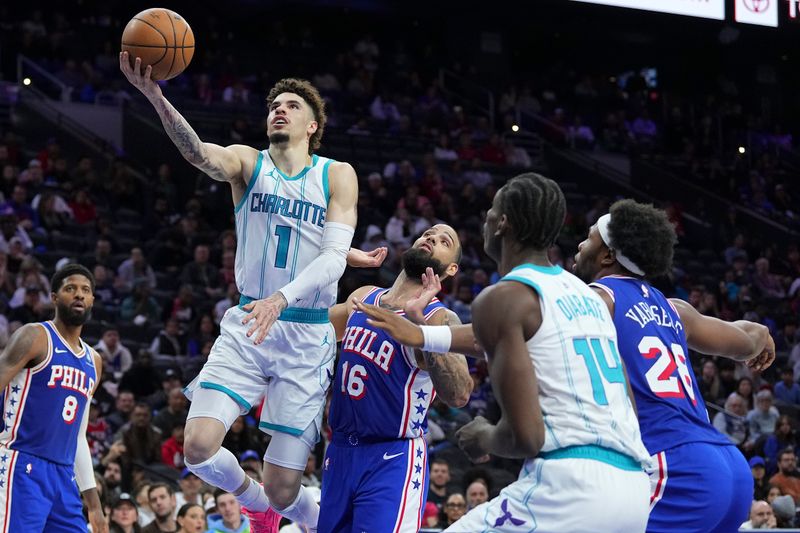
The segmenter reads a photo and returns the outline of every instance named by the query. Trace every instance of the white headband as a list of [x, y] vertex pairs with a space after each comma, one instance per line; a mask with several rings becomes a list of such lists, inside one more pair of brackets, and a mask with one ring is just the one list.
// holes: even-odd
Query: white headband
[[599, 218], [597, 222], [597, 227], [600, 234], [601, 238], [608, 248], [614, 250], [616, 256], [616, 260], [624, 267], [631, 272], [640, 276], [645, 276], [644, 272], [631, 260], [619, 251], [618, 249], [614, 248], [608, 227], [612, 218], [609, 212]]

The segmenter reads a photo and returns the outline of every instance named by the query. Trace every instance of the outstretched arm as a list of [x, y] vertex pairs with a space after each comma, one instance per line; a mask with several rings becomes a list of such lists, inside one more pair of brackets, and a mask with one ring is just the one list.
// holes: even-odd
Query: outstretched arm
[[[147, 97], [157, 112], [166, 132], [185, 159], [194, 166], [216, 180], [230, 182], [234, 185], [243, 184], [242, 191], [247, 187], [243, 180], [248, 179], [257, 156], [257, 151], [253, 148], [241, 145], [233, 145], [227, 148], [211, 143], [203, 143], [197, 134], [184, 118], [163, 95], [159, 85], [150, 78], [152, 67], [148, 66], [142, 74], [141, 69], [141, 59], [137, 57], [132, 67], [127, 52], [121, 52], [120, 57], [120, 68], [128, 80]], [[243, 167], [243, 159], [246, 163]]]
[[478, 417], [458, 431], [459, 445], [472, 460], [483, 460], [489, 454], [512, 458], [524, 458], [536, 456], [544, 443], [544, 423], [538, 396], [538, 382], [525, 341], [536, 332], [541, 324], [541, 313], [538, 297], [530, 290], [522, 291], [516, 281], [496, 285], [483, 291], [472, 307], [476, 336], [488, 355], [488, 369], [495, 396], [502, 410], [501, 419], [495, 427], [482, 417]]
[[243, 308], [250, 313], [245, 317], [243, 324], [254, 321], [247, 333], [248, 338], [255, 334], [255, 344], [260, 344], [266, 337], [270, 328], [283, 310], [290, 305], [294, 305], [313, 296], [315, 292], [339, 280], [346, 268], [346, 260], [356, 225], [356, 206], [358, 195], [358, 183], [354, 169], [348, 163], [333, 163], [329, 170], [330, 197], [319, 255], [300, 272], [294, 280], [269, 297], [247, 304]]
[[716, 318], [703, 315], [685, 301], [678, 299], [669, 299], [677, 310], [685, 329], [686, 337], [689, 348], [704, 354], [721, 356], [743, 362], [755, 370], [763, 370], [769, 367], [775, 359], [775, 349], [774, 342], [766, 326], [748, 321], [725, 322]]
[[[436, 392], [447, 405], [458, 408], [463, 407], [468, 401], [473, 388], [473, 383], [466, 360], [463, 354], [451, 351], [444, 353], [438, 353], [424, 350], [420, 350], [424, 363], [421, 367], [427, 371], [431, 377]], [[432, 325], [448, 326], [452, 324], [461, 324], [458, 316], [450, 310], [439, 311], [427, 322]]]

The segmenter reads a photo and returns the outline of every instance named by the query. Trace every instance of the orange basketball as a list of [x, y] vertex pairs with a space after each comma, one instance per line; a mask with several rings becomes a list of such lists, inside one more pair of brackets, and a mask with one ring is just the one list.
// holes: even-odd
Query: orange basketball
[[188, 65], [193, 57], [195, 42], [193, 32], [184, 18], [169, 9], [159, 8], [151, 8], [141, 12], [131, 19], [124, 29], [122, 37], [122, 51], [127, 51], [133, 67], [136, 56], [141, 58], [142, 75], [148, 64], [152, 66], [151, 78], [155, 80], [168, 80], [180, 74]]

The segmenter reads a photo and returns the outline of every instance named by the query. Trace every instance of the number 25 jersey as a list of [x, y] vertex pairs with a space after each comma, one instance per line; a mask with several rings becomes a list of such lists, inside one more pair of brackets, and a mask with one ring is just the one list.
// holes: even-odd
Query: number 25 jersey
[[688, 355], [685, 332], [678, 311], [659, 290], [640, 279], [618, 276], [609, 276], [596, 281], [591, 285], [603, 289], [614, 301], [614, 323], [618, 333], [619, 351], [625, 363], [637, 406], [642, 438], [647, 449], [652, 454], [690, 442], [706, 442], [727, 445], [731, 442], [711, 425]]

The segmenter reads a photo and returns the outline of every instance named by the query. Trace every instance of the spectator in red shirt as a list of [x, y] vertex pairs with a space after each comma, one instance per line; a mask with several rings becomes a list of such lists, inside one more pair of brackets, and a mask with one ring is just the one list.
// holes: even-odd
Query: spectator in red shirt
[[184, 432], [184, 423], [178, 423], [173, 427], [171, 436], [161, 444], [161, 448], [162, 462], [167, 465], [176, 469], [180, 469], [184, 467], [184, 456], [183, 452]]
[[85, 189], [79, 189], [76, 193], [69, 205], [73, 212], [75, 222], [79, 224], [84, 224], [95, 221], [97, 217], [95, 206]]
[[506, 164], [506, 153], [502, 138], [497, 133], [493, 133], [489, 139], [487, 144], [481, 149], [480, 155], [480, 159], [485, 162], [491, 164], [501, 166]]

